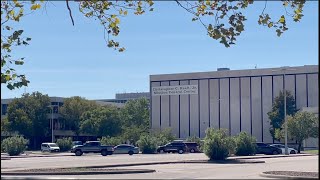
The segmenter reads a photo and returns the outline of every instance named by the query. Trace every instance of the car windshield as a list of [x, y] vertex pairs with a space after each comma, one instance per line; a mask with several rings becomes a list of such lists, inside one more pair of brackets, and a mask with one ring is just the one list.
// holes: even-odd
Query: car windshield
[[59, 147], [55, 144], [49, 144], [50, 147]]

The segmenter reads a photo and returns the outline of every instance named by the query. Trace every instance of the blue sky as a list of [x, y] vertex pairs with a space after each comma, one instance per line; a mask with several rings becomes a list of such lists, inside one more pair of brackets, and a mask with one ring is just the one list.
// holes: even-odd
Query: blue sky
[[[90, 99], [105, 99], [114, 98], [115, 93], [149, 91], [149, 75], [154, 74], [182, 73], [189, 72], [215, 71], [219, 67], [228, 67], [232, 70], [247, 69], [253, 69], [255, 65], [259, 68], [286, 66], [318, 65], [318, 20], [319, 16], [318, 3], [307, 1], [304, 10], [304, 16], [299, 24], [291, 20], [287, 22], [289, 29], [280, 38], [276, 36], [275, 31], [258, 25], [258, 17], [264, 6], [264, 2], [256, 2], [244, 12], [248, 19], [245, 23], [245, 30], [238, 39], [235, 46], [228, 48], [207, 36], [205, 30], [201, 24], [191, 21], [192, 16], [173, 2], [155, 2], [154, 11], [140, 16], [132, 15], [121, 19], [120, 33], [117, 39], [126, 49], [125, 53], [120, 53], [107, 47], [104, 41], [102, 28], [97, 21], [83, 17], [77, 10], [76, 6], [72, 6], [75, 26], [72, 26], [70, 18], [64, 2], [53, 2], [47, 5], [47, 11], [42, 10], [27, 16], [16, 26], [24, 28], [24, 34], [32, 38], [30, 45], [16, 50], [15, 57], [25, 57], [26, 61], [24, 65], [18, 68], [19, 73], [25, 74], [31, 82], [28, 87], [10, 91], [5, 86], [1, 84], [1, 98], [9, 98], [20, 97], [25, 92], [32, 92], [36, 91], [53, 96], [65, 97], [80, 96]], [[270, 13], [272, 18], [279, 18], [281, 14], [285, 13], [281, 2], [269, 2], [265, 11]]]

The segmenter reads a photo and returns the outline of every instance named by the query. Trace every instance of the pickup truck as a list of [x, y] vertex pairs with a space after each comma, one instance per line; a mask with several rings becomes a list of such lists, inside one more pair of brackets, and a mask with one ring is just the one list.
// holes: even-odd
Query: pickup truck
[[114, 150], [113, 146], [108, 146], [100, 145], [102, 144], [98, 141], [88, 141], [83, 145], [76, 145], [72, 147], [71, 152], [71, 153], [75, 153], [76, 156], [80, 156], [84, 153], [101, 153], [102, 156], [112, 155], [114, 151]]

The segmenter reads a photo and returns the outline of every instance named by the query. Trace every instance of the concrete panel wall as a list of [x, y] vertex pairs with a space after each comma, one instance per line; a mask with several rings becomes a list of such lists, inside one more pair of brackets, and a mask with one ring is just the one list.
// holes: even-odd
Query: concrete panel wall
[[273, 76], [273, 100], [274, 98], [279, 96], [280, 90], [282, 93], [283, 89], [283, 76]]
[[199, 86], [200, 108], [200, 138], [204, 138], [206, 129], [209, 127], [209, 81], [207, 80], [200, 80], [199, 82]]
[[217, 79], [211, 79], [209, 80], [210, 82], [210, 127], [217, 129], [219, 129], [219, 80]]
[[319, 91], [318, 78], [318, 74], [309, 74], [308, 77], [308, 106], [311, 107], [318, 107], [319, 105]]
[[262, 131], [263, 133], [262, 124], [261, 103], [261, 77], [252, 77], [251, 80], [251, 91], [252, 117], [252, 134], [256, 139], [257, 141], [261, 142], [262, 140]]
[[[187, 138], [189, 135], [189, 95], [180, 95], [180, 137], [178, 138]], [[190, 83], [187, 81], [180, 81], [180, 85], [187, 85]]]
[[[171, 132], [177, 137], [179, 137], [179, 95], [171, 95], [170, 98], [170, 122]], [[172, 86], [176, 86], [179, 85], [179, 81], [170, 81], [170, 85]]]
[[[197, 94], [191, 94], [190, 97], [190, 135], [193, 136], [199, 136], [199, 101], [198, 103], [199, 97], [198, 99], [199, 95]], [[193, 85], [198, 85], [198, 80], [190, 80], [190, 84]]]
[[306, 79], [306, 75], [304, 74], [300, 75], [296, 75], [296, 103], [297, 109], [301, 109], [303, 107], [307, 107], [307, 96]]
[[[169, 100], [169, 96], [167, 95], [163, 95], [165, 96], [161, 96], [161, 122], [160, 126], [161, 130], [169, 128], [169, 122], [170, 116], [169, 111], [170, 111], [169, 107], [170, 109]], [[169, 81], [165, 81], [167, 82], [161, 82], [161, 86], [169, 86]]]
[[286, 75], [285, 78], [285, 89], [291, 93], [291, 96], [292, 94], [295, 99], [295, 75]]
[[239, 132], [240, 134], [240, 89], [239, 78], [231, 78], [230, 81], [230, 115], [231, 131], [231, 135], [237, 135]]
[[263, 142], [268, 143], [273, 143], [272, 137], [270, 133], [269, 128], [271, 127], [270, 123], [270, 119], [268, 117], [267, 113], [271, 110], [272, 106], [272, 77], [270, 76], [264, 76], [266, 77], [262, 77], [262, 107], [263, 121]]
[[[152, 100], [152, 113], [151, 111], [152, 117], [152, 129], [160, 129], [160, 111], [161, 113], [160, 108], [160, 96], [151, 96]], [[151, 89], [152, 87], [156, 87], [160, 86], [160, 82], [152, 82], [151, 85]]]
[[220, 79], [220, 128], [225, 129], [226, 129], [229, 131], [230, 131], [229, 126], [229, 90], [229, 78], [224, 78], [226, 79]]
[[241, 131], [245, 131], [250, 134], [251, 134], [251, 122], [250, 99], [250, 78], [248, 77], [243, 77], [245, 78], [240, 78], [241, 96]]
[[[274, 103], [274, 99], [279, 96], [280, 92], [283, 92], [283, 76], [281, 75], [277, 76], [273, 76], [273, 101]], [[274, 139], [274, 143], [280, 143], [279, 141], [275, 140]]]

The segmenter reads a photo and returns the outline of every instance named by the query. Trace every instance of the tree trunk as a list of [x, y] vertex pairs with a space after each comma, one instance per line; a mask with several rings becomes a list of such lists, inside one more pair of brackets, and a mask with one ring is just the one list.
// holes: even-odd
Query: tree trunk
[[298, 153], [300, 153], [301, 149], [302, 141], [299, 141], [298, 144]]

